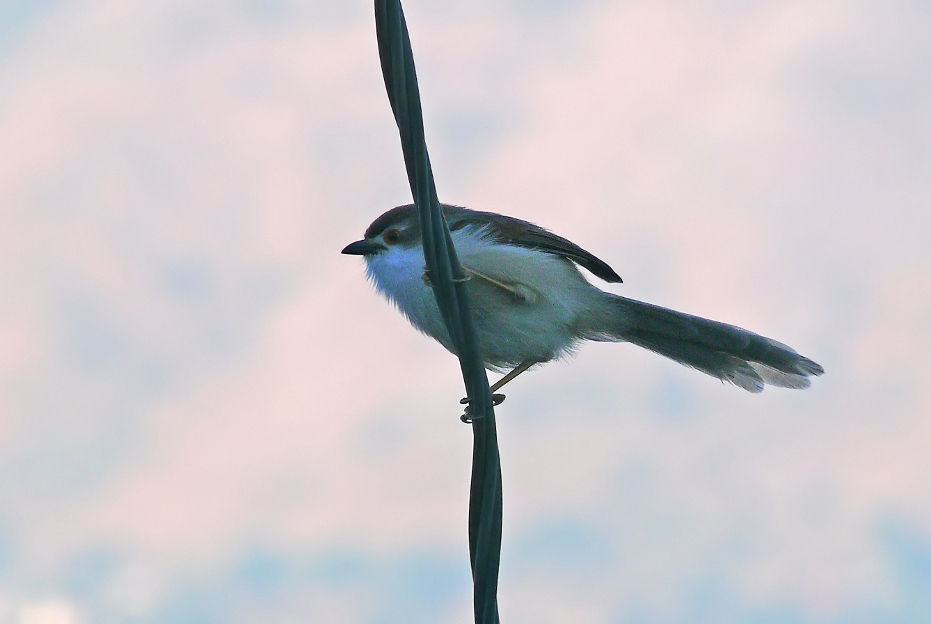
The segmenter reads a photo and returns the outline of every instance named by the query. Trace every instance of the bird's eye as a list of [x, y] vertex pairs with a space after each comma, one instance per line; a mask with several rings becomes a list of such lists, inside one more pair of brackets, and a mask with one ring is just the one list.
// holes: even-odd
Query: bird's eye
[[383, 236], [383, 239], [387, 244], [392, 245], [396, 244], [400, 242], [401, 236], [400, 231], [394, 228], [386, 230]]

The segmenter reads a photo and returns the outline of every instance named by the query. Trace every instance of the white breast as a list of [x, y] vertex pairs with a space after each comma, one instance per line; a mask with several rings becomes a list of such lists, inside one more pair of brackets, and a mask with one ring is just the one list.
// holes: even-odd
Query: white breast
[[[473, 277], [469, 283], [469, 292], [477, 338], [486, 363], [491, 368], [506, 368], [529, 359], [545, 361], [558, 357], [571, 349], [579, 334], [579, 319], [601, 292], [588, 283], [572, 263], [558, 256], [522, 247], [499, 244], [489, 240], [478, 228], [464, 228], [451, 233], [461, 264], [501, 283], [531, 290], [538, 296], [525, 298], [515, 297], [506, 290], [487, 281]], [[452, 350], [448, 334], [440, 316], [432, 289], [423, 279], [424, 261], [421, 247], [394, 246], [387, 251], [367, 258], [369, 275], [379, 291], [395, 303], [416, 327]]]
[[378, 290], [397, 306], [416, 328], [437, 340], [451, 351], [452, 345], [438, 308], [432, 288], [424, 281], [425, 263], [421, 246], [408, 247], [396, 246], [385, 252], [366, 258], [368, 275]]

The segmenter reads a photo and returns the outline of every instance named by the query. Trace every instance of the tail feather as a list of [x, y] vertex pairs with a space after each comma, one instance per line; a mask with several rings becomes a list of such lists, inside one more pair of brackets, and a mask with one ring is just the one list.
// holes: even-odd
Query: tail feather
[[603, 339], [627, 341], [755, 393], [761, 392], [766, 384], [780, 387], [801, 389], [810, 386], [809, 376], [821, 375], [824, 371], [822, 367], [784, 344], [738, 327], [678, 312], [650, 304], [610, 295], [609, 331], [599, 331], [597, 339]]

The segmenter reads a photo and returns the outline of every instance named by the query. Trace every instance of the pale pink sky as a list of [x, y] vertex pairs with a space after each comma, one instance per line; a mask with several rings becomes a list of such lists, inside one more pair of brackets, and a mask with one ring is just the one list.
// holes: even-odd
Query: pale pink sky
[[[360, 260], [338, 254], [382, 211], [410, 200], [399, 145], [380, 77], [370, 3], [86, 1], [0, 6], [0, 209], [0, 623], [181, 622], [470, 622], [466, 517], [472, 432], [458, 421], [461, 383], [457, 361], [415, 330], [368, 286]], [[569, 362], [552, 364], [515, 381], [498, 413], [504, 479], [505, 529], [500, 598], [503, 622], [924, 622], [931, 599], [931, 89], [931, 9], [914, 2], [439, 2], [405, 1], [422, 90], [430, 149], [441, 200], [530, 219], [575, 241], [611, 264], [626, 281], [612, 291], [742, 326], [790, 344], [828, 370], [807, 392], [769, 390], [756, 397], [627, 345], [590, 345]]]

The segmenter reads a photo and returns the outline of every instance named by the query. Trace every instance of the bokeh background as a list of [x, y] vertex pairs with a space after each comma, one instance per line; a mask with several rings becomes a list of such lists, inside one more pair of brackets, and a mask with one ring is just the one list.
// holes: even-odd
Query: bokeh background
[[[339, 255], [380, 212], [410, 200], [396, 132], [381, 81], [369, 1], [4, 0], [0, 16], [0, 623], [468, 623], [471, 603], [466, 533], [471, 431], [458, 420], [462, 389], [456, 360], [413, 329], [366, 284], [361, 259]], [[626, 345], [589, 345], [570, 362], [552, 364], [515, 381], [498, 413], [505, 488], [505, 525], [500, 600], [504, 623], [931, 622], [931, 4], [915, 0], [759, 1], [406, 0], [440, 199], [525, 218], [555, 230], [608, 261], [626, 280], [612, 291], [743, 326], [788, 343], [828, 370], [807, 392], [771, 389], [754, 396]]]

